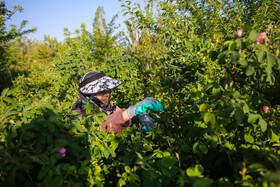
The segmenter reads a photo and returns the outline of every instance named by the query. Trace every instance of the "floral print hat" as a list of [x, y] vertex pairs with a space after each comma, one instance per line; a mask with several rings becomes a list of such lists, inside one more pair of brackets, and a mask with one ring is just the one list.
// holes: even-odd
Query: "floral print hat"
[[122, 83], [123, 82], [114, 79], [105, 75], [106, 74], [102, 71], [100, 72], [96, 71], [92, 71], [87, 73], [81, 78], [79, 85], [79, 89], [81, 94], [86, 95], [90, 95], [99, 93], [111, 90], [121, 85]]

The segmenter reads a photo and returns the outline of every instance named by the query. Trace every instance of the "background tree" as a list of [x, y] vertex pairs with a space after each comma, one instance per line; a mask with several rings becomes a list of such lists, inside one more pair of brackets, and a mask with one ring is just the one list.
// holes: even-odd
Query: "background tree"
[[96, 63], [102, 63], [106, 60], [105, 59], [111, 56], [114, 56], [119, 50], [116, 45], [116, 40], [117, 42], [118, 35], [114, 33], [117, 28], [116, 24], [115, 26], [115, 22], [118, 15], [114, 15], [109, 23], [110, 24], [106, 24], [105, 18], [105, 13], [103, 9], [103, 7], [99, 6], [95, 14], [95, 16], [93, 24], [93, 31], [91, 51], [93, 56]]
[[18, 29], [16, 25], [11, 25], [11, 29], [7, 30], [6, 22], [17, 12], [19, 11], [20, 13], [24, 9], [20, 6], [15, 6], [13, 10], [8, 10], [4, 1], [1, 1], [0, 4], [0, 73], [2, 77], [0, 81], [0, 91], [1, 91], [6, 87], [10, 86], [11, 84], [12, 79], [17, 75], [17, 72], [15, 72], [11, 69], [10, 68], [10, 63], [7, 59], [9, 55], [6, 50], [7, 46], [7, 43], [13, 40], [14, 39], [29, 33], [37, 31], [36, 30], [36, 28], [35, 28], [24, 30], [24, 28], [28, 22], [25, 20], [22, 21]]
[[99, 6], [97, 9], [96, 14], [95, 12], [95, 17], [93, 23], [93, 30], [95, 29], [102, 34], [105, 34], [106, 22], [105, 17], [104, 19], [105, 15], [105, 12], [102, 6]]

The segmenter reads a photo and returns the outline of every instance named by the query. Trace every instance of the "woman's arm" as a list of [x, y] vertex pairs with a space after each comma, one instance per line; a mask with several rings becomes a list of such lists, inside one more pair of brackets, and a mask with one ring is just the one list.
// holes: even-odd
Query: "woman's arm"
[[128, 116], [127, 114], [127, 110], [125, 109], [119, 109], [114, 113], [106, 117], [108, 117], [108, 118], [100, 127], [101, 130], [108, 132], [115, 131], [113, 132], [118, 133], [122, 131], [126, 128], [130, 126], [131, 124], [131, 120]]
[[124, 121], [126, 121], [130, 120], [130, 119], [127, 113], [127, 109], [124, 109], [122, 113]]

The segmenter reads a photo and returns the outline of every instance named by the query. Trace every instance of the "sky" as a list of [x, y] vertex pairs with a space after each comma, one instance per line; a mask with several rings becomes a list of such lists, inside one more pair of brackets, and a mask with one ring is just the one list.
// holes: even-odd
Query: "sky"
[[[64, 36], [63, 31], [66, 27], [72, 33], [77, 29], [79, 29], [82, 23], [86, 24], [86, 30], [91, 31], [92, 29], [92, 25], [96, 10], [97, 10], [98, 6], [103, 6], [105, 14], [106, 23], [109, 23], [114, 15], [118, 13], [118, 17], [115, 23], [122, 24], [125, 18], [122, 15], [121, 9], [122, 11], [121, 3], [117, 0], [4, 0], [6, 4], [7, 10], [13, 10], [14, 5], [19, 5], [23, 7], [23, 13], [18, 12], [12, 16], [11, 20], [6, 22], [7, 28], [11, 23], [19, 26], [22, 20], [26, 20], [29, 22], [25, 27], [25, 29], [37, 28], [37, 32], [29, 34], [26, 36], [31, 39], [35, 39], [43, 41], [44, 35], [48, 35], [51, 37], [55, 37], [59, 41], [64, 41]], [[130, 0], [134, 3], [139, 3], [144, 6], [144, 0]]]

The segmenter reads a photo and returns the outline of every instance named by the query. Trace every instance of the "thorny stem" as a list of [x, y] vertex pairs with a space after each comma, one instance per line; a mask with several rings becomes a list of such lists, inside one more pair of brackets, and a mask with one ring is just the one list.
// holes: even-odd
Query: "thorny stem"
[[181, 99], [179, 98], [178, 106], [179, 118], [179, 133], [182, 138], [182, 127], [181, 114], [182, 116], [181, 107]]
[[231, 168], [232, 166], [232, 162], [228, 152], [223, 145], [221, 139], [219, 135], [217, 135], [218, 139], [219, 139], [219, 143], [220, 143], [223, 149], [227, 155], [230, 163]]

